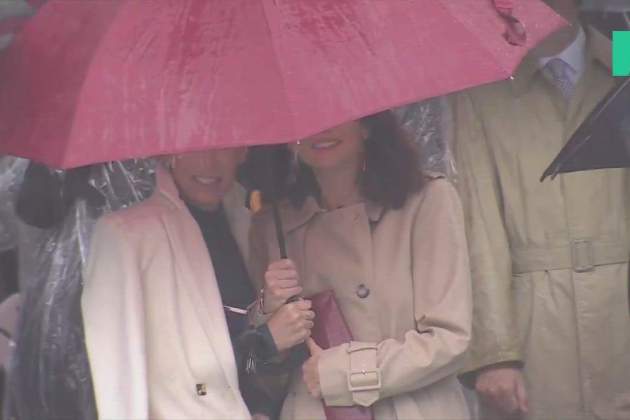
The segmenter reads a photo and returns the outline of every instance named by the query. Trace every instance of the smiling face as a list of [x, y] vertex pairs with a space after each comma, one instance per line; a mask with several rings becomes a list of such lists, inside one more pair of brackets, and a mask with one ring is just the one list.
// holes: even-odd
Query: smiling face
[[205, 210], [215, 209], [221, 202], [226, 194], [233, 186], [239, 165], [244, 162], [246, 155], [246, 148], [230, 148], [232, 149], [212, 150], [174, 155], [167, 158], [173, 178], [183, 199], [190, 204]]
[[290, 146], [293, 151], [297, 152], [302, 161], [315, 170], [335, 169], [347, 165], [357, 164], [363, 155], [364, 147], [363, 141], [367, 136], [367, 130], [357, 121], [352, 121], [335, 127], [300, 141], [300, 144], [294, 144]]

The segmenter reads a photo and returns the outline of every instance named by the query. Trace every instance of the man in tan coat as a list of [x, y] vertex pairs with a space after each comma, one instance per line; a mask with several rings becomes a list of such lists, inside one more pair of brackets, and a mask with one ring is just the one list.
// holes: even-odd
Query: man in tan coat
[[[499, 410], [499, 419], [513, 413], [532, 419], [630, 419], [630, 318], [628, 314], [627, 285], [628, 266], [627, 201], [630, 191], [625, 170], [605, 170], [562, 175], [552, 182], [540, 183], [538, 178], [569, 137], [613, 84], [610, 72], [598, 58], [597, 35], [576, 25], [551, 37], [524, 61], [513, 80], [486, 86], [456, 95], [452, 99], [460, 193], [464, 203], [471, 260], [474, 300], [473, 340], [467, 377], [472, 378], [482, 402], [482, 417], [487, 418], [491, 410]], [[547, 2], [572, 21], [577, 22], [577, 8], [574, 0], [556, 0]]]

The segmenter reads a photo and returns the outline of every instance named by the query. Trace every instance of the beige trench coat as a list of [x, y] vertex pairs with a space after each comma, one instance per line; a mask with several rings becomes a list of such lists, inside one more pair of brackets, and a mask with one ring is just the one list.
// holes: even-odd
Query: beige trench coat
[[[311, 197], [299, 211], [285, 206], [281, 209], [290, 257], [297, 265], [306, 296], [332, 288], [356, 342], [324, 350], [319, 365], [321, 388], [326, 402], [333, 406], [373, 405], [376, 419], [453, 419], [468, 418], [466, 403], [455, 374], [462, 366], [463, 357], [469, 341], [471, 324], [471, 302], [468, 259], [460, 203], [454, 188], [445, 179], [434, 179], [419, 193], [411, 197], [402, 209], [385, 211], [372, 204], [358, 204], [327, 212], [322, 210]], [[267, 262], [280, 258], [269, 212], [254, 215], [251, 246], [253, 278], [261, 281]], [[309, 396], [299, 369], [293, 374], [281, 418], [286, 419], [325, 419], [321, 401]], [[349, 381], [350, 365], [358, 366], [360, 358], [366, 364], [369, 380], [362, 384], [375, 386], [375, 390], [351, 392]]]
[[571, 134], [612, 86], [609, 70], [596, 59], [591, 37], [586, 71], [571, 102], [566, 106], [560, 95], [537, 70], [534, 59], [526, 59], [514, 80], [482, 87], [453, 97], [460, 193], [465, 210], [471, 261], [474, 302], [473, 340], [469, 370], [505, 361], [520, 361], [524, 363], [532, 419], [630, 419], [630, 321], [627, 298], [628, 259], [627, 204], [630, 191], [626, 170], [601, 170], [562, 175], [553, 181], [540, 182], [539, 178]]
[[[96, 227], [84, 275], [85, 285], [81, 301], [87, 347], [99, 418], [105, 420], [128, 420], [249, 419], [250, 415], [240, 395], [235, 360], [212, 264], [200, 231], [166, 171], [158, 170], [158, 189], [144, 202], [128, 209], [110, 214], [100, 219]], [[243, 207], [244, 195], [236, 189], [224, 202], [233, 233], [243, 253], [247, 255], [247, 235], [250, 221], [249, 212]], [[207, 395], [198, 395], [197, 384], [205, 387]]]

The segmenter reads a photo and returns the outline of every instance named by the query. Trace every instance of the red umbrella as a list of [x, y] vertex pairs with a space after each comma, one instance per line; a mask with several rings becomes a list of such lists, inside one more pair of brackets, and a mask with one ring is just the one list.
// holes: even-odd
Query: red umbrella
[[512, 0], [202, 0], [117, 0], [99, 1], [49, 0], [29, 22], [4, 55], [0, 75], [0, 152], [31, 158], [53, 166], [68, 168], [97, 162], [218, 147], [288, 142], [384, 109], [509, 77], [528, 50], [564, 22], [538, 0], [522, 0], [512, 10]]

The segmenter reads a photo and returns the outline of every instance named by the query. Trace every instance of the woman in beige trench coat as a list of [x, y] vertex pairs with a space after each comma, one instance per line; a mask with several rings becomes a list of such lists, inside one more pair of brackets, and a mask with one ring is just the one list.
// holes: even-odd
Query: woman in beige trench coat
[[392, 114], [386, 112], [336, 127], [290, 146], [299, 158], [296, 181], [281, 209], [290, 260], [280, 261], [272, 218], [267, 211], [259, 212], [252, 221], [251, 277], [264, 287], [258, 315], [275, 311], [289, 296], [299, 290], [304, 297], [332, 288], [355, 341], [321, 351], [310, 341], [312, 356], [292, 375], [281, 415], [282, 419], [325, 419], [322, 400], [329, 406], [371, 406], [376, 419], [449, 419], [468, 418], [467, 407], [456, 376], [469, 342], [471, 326], [471, 296], [467, 250], [460, 204], [454, 188], [440, 176], [422, 175], [417, 171], [417, 156], [404, 139]]

